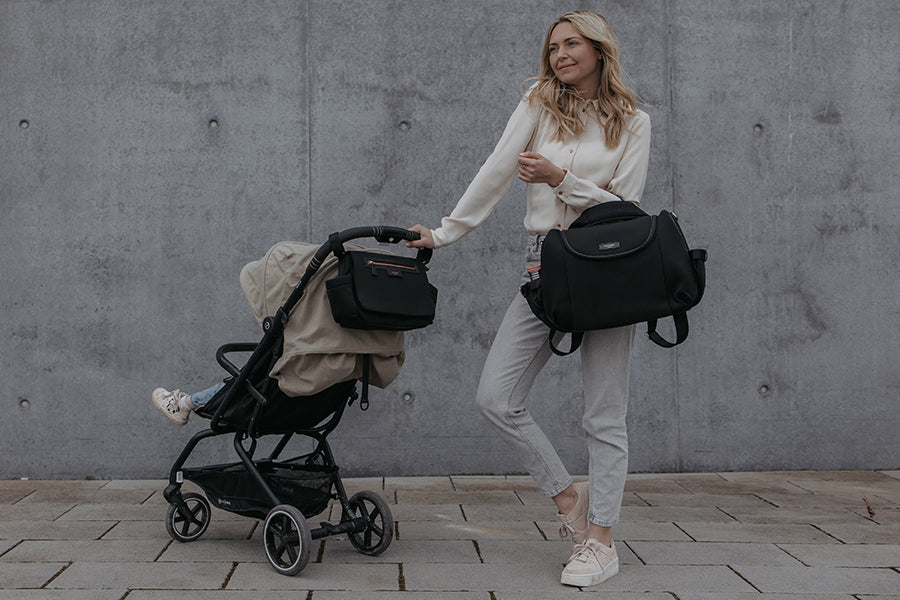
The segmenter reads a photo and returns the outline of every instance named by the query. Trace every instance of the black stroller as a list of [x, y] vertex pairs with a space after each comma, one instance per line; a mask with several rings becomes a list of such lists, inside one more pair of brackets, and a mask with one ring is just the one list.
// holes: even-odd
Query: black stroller
[[[418, 239], [418, 233], [395, 227], [360, 227], [333, 234], [327, 243], [319, 247], [300, 280], [283, 305], [262, 323], [264, 334], [260, 343], [232, 343], [221, 346], [216, 353], [217, 361], [230, 375], [222, 389], [197, 413], [210, 420], [210, 428], [193, 435], [172, 467], [164, 496], [169, 503], [165, 525], [170, 537], [182, 543], [196, 540], [204, 534], [211, 520], [211, 500], [218, 508], [263, 521], [264, 548], [270, 565], [282, 575], [296, 575], [309, 563], [312, 540], [345, 533], [358, 552], [375, 556], [386, 550], [392, 541], [394, 522], [389, 506], [376, 492], [361, 491], [348, 499], [326, 437], [336, 428], [346, 407], [358, 399], [355, 380], [340, 382], [312, 396], [295, 399], [284, 394], [269, 373], [281, 353], [285, 324], [307, 285], [330, 254], [342, 251], [342, 244], [353, 239], [374, 237], [381, 244]], [[233, 432], [233, 446], [240, 460], [233, 463], [191, 468], [183, 467], [200, 440]], [[279, 457], [295, 434], [308, 437], [315, 446], [311, 452], [281, 461]], [[313, 530], [306, 521], [323, 512], [333, 498], [340, 503], [340, 522], [323, 522]], [[263, 458], [255, 457], [258, 439], [265, 435], [281, 435], [271, 454]], [[361, 403], [367, 402], [369, 370], [363, 369]], [[236, 353], [251, 354], [241, 369], [227, 355]], [[198, 485], [206, 494], [181, 491], [185, 479]], [[424, 264], [430, 259], [431, 250], [421, 250], [416, 260]]]

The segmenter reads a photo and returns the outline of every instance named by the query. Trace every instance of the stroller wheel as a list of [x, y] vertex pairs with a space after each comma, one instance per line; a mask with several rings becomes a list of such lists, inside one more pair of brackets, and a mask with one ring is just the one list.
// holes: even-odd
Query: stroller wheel
[[349, 536], [350, 542], [360, 553], [375, 556], [386, 550], [392, 541], [394, 524], [392, 514], [388, 505], [378, 494], [368, 491], [361, 491], [350, 498], [349, 502], [353, 518], [365, 517], [369, 523], [362, 532], [351, 532]]
[[307, 564], [310, 556], [312, 542], [310, 529], [305, 518], [300, 510], [293, 506], [283, 504], [275, 507], [267, 515], [264, 526], [264, 544], [267, 557], [273, 568], [281, 574], [293, 576], [303, 570]]
[[179, 542], [191, 542], [201, 537], [209, 526], [211, 514], [210, 504], [204, 496], [193, 492], [182, 494], [183, 501], [188, 510], [188, 514], [183, 514], [174, 503], [168, 507], [165, 525], [167, 531], [172, 538]]

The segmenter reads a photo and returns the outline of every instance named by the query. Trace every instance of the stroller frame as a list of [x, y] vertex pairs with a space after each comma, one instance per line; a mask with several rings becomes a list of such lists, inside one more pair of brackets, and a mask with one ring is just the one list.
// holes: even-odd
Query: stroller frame
[[[165, 525], [170, 536], [181, 543], [200, 539], [210, 523], [211, 509], [209, 498], [221, 509], [264, 521], [263, 538], [268, 561], [279, 574], [296, 575], [308, 564], [312, 540], [346, 533], [358, 552], [375, 556], [386, 550], [392, 541], [394, 524], [389, 505], [375, 492], [362, 491], [348, 498], [327, 437], [337, 427], [346, 407], [358, 399], [355, 380], [338, 383], [313, 397], [326, 405], [308, 421], [295, 427], [278, 418], [274, 429], [265, 420], [265, 408], [297, 401], [282, 394], [268, 374], [280, 354], [285, 326], [294, 307], [302, 297], [307, 285], [330, 254], [352, 239], [372, 237], [382, 244], [419, 239], [419, 234], [399, 227], [358, 227], [333, 234], [316, 252], [291, 294], [275, 314], [262, 320], [263, 337], [259, 343], [227, 343], [218, 348], [215, 359], [230, 374], [225, 386], [208, 404], [215, 409], [197, 409], [201, 415], [210, 419], [209, 428], [192, 436], [170, 469], [168, 484], [163, 493], [169, 505]], [[233, 432], [233, 445], [239, 462], [195, 468], [183, 467], [201, 441]], [[296, 434], [314, 440], [313, 451], [281, 461], [279, 457]], [[334, 524], [324, 521], [312, 530], [307, 521], [322, 512], [333, 499], [340, 504], [340, 521]], [[257, 441], [264, 435], [282, 436], [267, 457], [256, 459]], [[368, 356], [364, 358], [361, 407], [368, 407]], [[237, 367], [228, 356], [235, 353], [252, 353], [242, 367]], [[181, 490], [184, 480], [199, 485], [206, 495]], [[431, 249], [419, 250], [418, 259], [427, 264]]]

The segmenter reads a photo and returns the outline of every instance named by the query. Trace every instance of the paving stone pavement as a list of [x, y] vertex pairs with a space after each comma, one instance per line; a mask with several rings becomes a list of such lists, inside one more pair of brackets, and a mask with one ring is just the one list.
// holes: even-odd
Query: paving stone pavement
[[[554, 508], [527, 477], [482, 476], [345, 479], [348, 494], [364, 489], [375, 491], [389, 503], [394, 517], [395, 541], [377, 558], [358, 554], [343, 536], [314, 541], [311, 561], [297, 577], [277, 575], [265, 559], [260, 522], [214, 509], [208, 532], [194, 543], [173, 542], [165, 530], [164, 481], [0, 481], [0, 600], [262, 600], [392, 600], [543, 600], [556, 598], [668, 600], [900, 600], [900, 471], [805, 472], [638, 474], [629, 476], [620, 524], [614, 530], [621, 566], [619, 575], [598, 586], [580, 589], [559, 585], [559, 575], [571, 543], [559, 539]], [[334, 505], [312, 520], [314, 528], [334, 510]]]

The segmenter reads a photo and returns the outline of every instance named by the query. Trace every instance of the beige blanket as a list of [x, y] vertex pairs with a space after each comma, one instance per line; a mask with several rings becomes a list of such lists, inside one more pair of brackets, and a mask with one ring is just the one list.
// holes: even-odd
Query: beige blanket
[[[405, 358], [403, 332], [375, 331], [344, 329], [333, 320], [324, 282], [337, 275], [337, 259], [331, 254], [309, 283], [303, 296], [294, 308], [285, 329], [283, 353], [271, 372], [283, 392], [291, 396], [312, 395], [336, 383], [362, 377], [362, 357], [367, 354], [371, 357], [370, 383], [383, 389], [396, 378]], [[241, 271], [240, 280], [243, 291], [258, 321], [273, 315], [293, 290], [319, 246], [298, 242], [281, 242], [270, 248], [262, 259], [247, 264]], [[361, 248], [352, 244], [344, 244], [348, 250]]]

